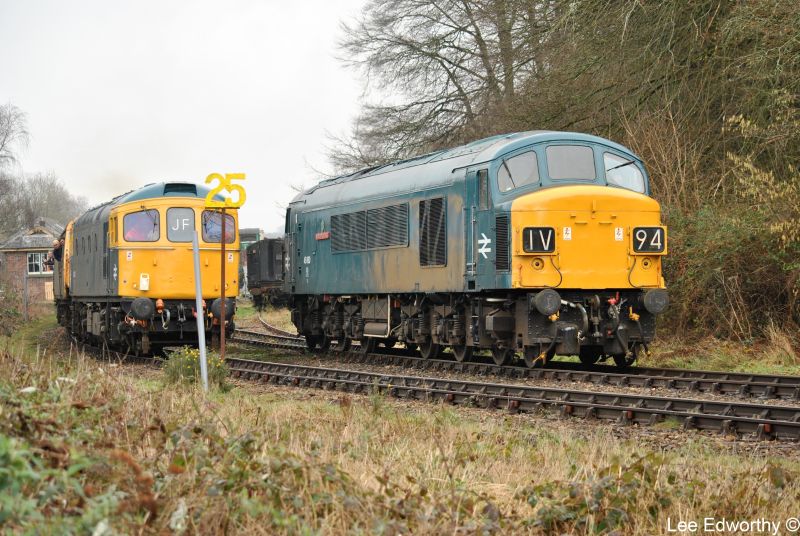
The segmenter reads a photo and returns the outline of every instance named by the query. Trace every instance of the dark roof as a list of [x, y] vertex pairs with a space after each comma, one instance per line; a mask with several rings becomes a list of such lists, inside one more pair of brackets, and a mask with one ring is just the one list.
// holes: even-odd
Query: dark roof
[[296, 196], [289, 205], [303, 203], [303, 211], [335, 206], [339, 206], [367, 199], [376, 199], [434, 188], [453, 183], [456, 171], [476, 165], [487, 163], [508, 153], [532, 144], [556, 141], [572, 141], [602, 144], [637, 158], [630, 150], [609, 140], [583, 133], [538, 130], [494, 136], [457, 147], [355, 172], [351, 174], [324, 180]]
[[54, 220], [49, 218], [39, 218], [36, 225], [18, 232], [0, 245], [0, 250], [17, 250], [48, 249], [52, 247], [52, 242], [62, 234], [64, 227]]
[[[75, 220], [76, 227], [88, 223], [94, 223], [107, 217], [112, 208], [125, 203], [135, 201], [165, 197], [190, 197], [205, 198], [212, 189], [208, 187], [188, 182], [168, 182], [149, 184], [137, 189], [120, 195], [106, 202], [91, 208]], [[218, 201], [224, 201], [224, 197], [218, 194], [213, 198]]]

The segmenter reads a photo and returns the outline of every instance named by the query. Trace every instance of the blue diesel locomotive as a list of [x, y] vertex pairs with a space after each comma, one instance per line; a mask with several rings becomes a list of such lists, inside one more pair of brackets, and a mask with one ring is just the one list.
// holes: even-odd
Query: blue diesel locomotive
[[619, 366], [629, 366], [655, 334], [655, 317], [667, 307], [667, 293], [661, 271], [661, 257], [666, 254], [666, 228], [661, 225], [659, 204], [649, 196], [648, 176], [641, 160], [627, 148], [603, 138], [577, 133], [537, 131], [504, 135], [327, 180], [296, 196], [286, 212], [285, 290], [291, 297], [292, 320], [311, 348], [348, 348], [353, 340], [367, 353], [380, 344], [390, 347], [399, 341], [430, 359], [449, 347], [458, 361], [469, 360], [475, 351], [489, 350], [498, 365], [522, 355], [529, 367], [558, 355], [577, 355], [587, 364], [612, 356]]

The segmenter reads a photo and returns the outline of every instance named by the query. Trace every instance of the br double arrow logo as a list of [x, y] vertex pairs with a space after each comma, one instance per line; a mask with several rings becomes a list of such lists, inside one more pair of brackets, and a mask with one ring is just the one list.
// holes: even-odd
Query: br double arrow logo
[[492, 240], [483, 233], [481, 233], [482, 238], [478, 239], [478, 243], [480, 247], [478, 251], [485, 259], [489, 259], [487, 254], [492, 251], [489, 245], [491, 244]]

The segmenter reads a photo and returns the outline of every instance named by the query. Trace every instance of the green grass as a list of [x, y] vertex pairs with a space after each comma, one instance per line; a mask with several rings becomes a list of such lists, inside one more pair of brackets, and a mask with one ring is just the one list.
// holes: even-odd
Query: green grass
[[258, 312], [253, 305], [251, 300], [242, 298], [237, 298], [236, 303], [236, 320], [240, 321], [245, 320], [253, 319], [258, 316]]
[[47, 314], [38, 317], [32, 318], [29, 322], [20, 324], [9, 338], [12, 343], [24, 343], [29, 347], [34, 348], [44, 342], [40, 338], [42, 333], [46, 331], [51, 331], [57, 327], [57, 322], [54, 314]]

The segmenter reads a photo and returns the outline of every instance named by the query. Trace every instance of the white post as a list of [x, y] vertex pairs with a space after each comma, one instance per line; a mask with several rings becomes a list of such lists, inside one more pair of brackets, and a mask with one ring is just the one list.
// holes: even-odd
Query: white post
[[192, 240], [195, 287], [196, 315], [198, 338], [198, 343], [200, 355], [200, 364], [202, 381], [204, 390], [208, 392], [208, 380], [206, 350], [204, 312], [202, 306], [202, 291], [200, 271], [200, 262], [197, 230], [193, 231], [193, 242]]

